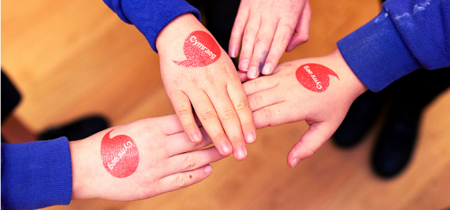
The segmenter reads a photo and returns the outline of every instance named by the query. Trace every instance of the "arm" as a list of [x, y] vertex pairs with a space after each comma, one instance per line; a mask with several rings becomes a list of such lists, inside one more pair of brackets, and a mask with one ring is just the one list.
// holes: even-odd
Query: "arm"
[[378, 16], [362, 27], [347, 36], [338, 42], [338, 47], [344, 58], [352, 70], [363, 83], [372, 91], [379, 91], [399, 78], [421, 67], [431, 70], [450, 66], [450, 12], [450, 4], [448, 0], [438, 0], [434, 1], [426, 0], [390, 0], [383, 3], [383, 9]]
[[240, 49], [239, 68], [242, 72], [247, 72], [248, 79], [254, 79], [258, 77], [260, 73], [267, 75], [272, 73], [279, 61], [284, 51], [291, 51], [297, 46], [307, 41], [309, 37], [309, 26], [311, 15], [311, 11], [308, 0], [282, 1], [252, 0], [243, 0], [240, 5], [236, 19], [233, 28], [230, 40], [229, 51], [231, 57], [236, 57]]
[[149, 198], [164, 193], [186, 187], [196, 183], [208, 177], [212, 172], [212, 168], [209, 164], [223, 158], [214, 147], [198, 150], [212, 143], [206, 134], [203, 141], [198, 144], [192, 143], [184, 132], [175, 114], [157, 118], [145, 119], [107, 129], [83, 140], [70, 142], [70, 148], [72, 156], [73, 182], [72, 199], [84, 199], [99, 198], [120, 201], [128, 201]]
[[199, 14], [195, 8], [194, 13], [197, 17], [189, 13], [193, 7], [189, 5], [184, 1], [154, 1], [147, 3], [141, 0], [104, 0], [123, 20], [133, 23], [146, 37], [153, 49], [159, 53], [162, 78], [167, 94], [170, 99], [184, 129], [193, 142], [198, 142], [202, 141], [202, 135], [194, 119], [191, 104], [207, 132], [223, 156], [233, 153], [237, 160], [245, 159], [247, 152], [245, 142], [252, 143], [257, 139], [251, 112], [246, 97], [232, 61], [198, 20]]
[[99, 198], [111, 200], [126, 201], [149, 198], [167, 192], [186, 187], [205, 179], [212, 173], [212, 167], [208, 164], [223, 158], [214, 147], [198, 150], [212, 143], [206, 134], [203, 142], [199, 144], [191, 142], [182, 129], [181, 125], [175, 115], [142, 120], [104, 130], [83, 140], [69, 142], [64, 137], [54, 140], [20, 144], [2, 144], [2, 208], [9, 209], [32, 209], [55, 205], [68, 205], [71, 199], [84, 199]]

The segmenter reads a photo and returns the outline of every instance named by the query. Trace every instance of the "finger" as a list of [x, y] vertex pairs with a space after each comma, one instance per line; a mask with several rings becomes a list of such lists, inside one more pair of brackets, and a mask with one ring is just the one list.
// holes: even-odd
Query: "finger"
[[238, 76], [241, 82], [246, 82], [248, 80], [247, 75], [247, 73], [241, 72], [238, 71], [237, 74], [238, 72]]
[[[275, 104], [258, 110], [253, 113], [253, 118], [255, 122], [256, 129], [263, 128], [269, 126], [275, 126], [302, 120], [299, 113], [292, 113], [291, 111], [293, 106], [288, 103], [290, 102], [280, 102], [282, 103]], [[295, 110], [295, 112], [299, 112], [302, 110]]]
[[304, 43], [309, 40], [309, 31], [311, 16], [311, 11], [309, 3], [309, 1], [306, 1], [306, 3], [304, 7], [298, 23], [295, 32], [290, 41], [286, 50], [288, 52], [292, 51], [296, 47], [301, 44]]
[[224, 158], [217, 150], [215, 147], [212, 147], [207, 149], [194, 151], [182, 154], [176, 155], [168, 159], [166, 166], [166, 176], [182, 172], [193, 170]]
[[250, 95], [251, 95], [257, 92], [269, 89], [276, 87], [278, 85], [278, 81], [272, 78], [268, 77], [260, 77], [260, 78], [246, 82], [243, 85], [244, 90], [247, 96]]
[[238, 83], [234, 85], [229, 83], [227, 86], [227, 91], [237, 113], [239, 121], [242, 126], [242, 130], [244, 137], [246, 143], [253, 143], [256, 139], [256, 131], [252, 115], [252, 111], [250, 108], [247, 97], [243, 89], [242, 85]]
[[160, 125], [163, 133], [167, 135], [171, 135], [182, 132], [184, 133], [184, 130], [176, 114], [172, 114], [172, 115], [163, 116], [163, 117], [156, 118], [158, 125]]
[[184, 92], [180, 91], [174, 91], [174, 93], [173, 94], [169, 94], [170, 99], [174, 108], [176, 114], [184, 130], [191, 140], [191, 141], [196, 142], [200, 142], [202, 139], [201, 133], [195, 121], [190, 101], [188, 97]]
[[[259, 29], [251, 60], [249, 69], [248, 74], [249, 79], [253, 79], [257, 78], [259, 74], [262, 70], [264, 66], [266, 59], [270, 49], [277, 25], [277, 21], [263, 19], [261, 24], [261, 28]], [[281, 53], [285, 51], [283, 50]]]
[[175, 174], [162, 178], [159, 182], [159, 187], [156, 187], [155, 192], [156, 194], [160, 194], [172, 191], [190, 186], [203, 180], [212, 174], [212, 166], [208, 165], [191, 171], [180, 173]]
[[[230, 99], [226, 90], [222, 92], [222, 91], [215, 92], [215, 95], [211, 94], [211, 99], [212, 103], [213, 103], [226, 134], [233, 148], [235, 158], [238, 160], [243, 160], [247, 156], [247, 152], [245, 143], [243, 135], [241, 128], [241, 124], [233, 104]], [[216, 144], [214, 137], [215, 136], [211, 136], [214, 143]]]
[[336, 130], [339, 124], [335, 124], [326, 122], [317, 122], [311, 124], [309, 128], [291, 150], [288, 155], [288, 163], [291, 167], [295, 167], [299, 161], [309, 157], [313, 155], [333, 134]]
[[203, 138], [201, 142], [199, 143], [195, 143], [191, 141], [190, 140], [188, 136], [183, 132], [171, 135], [167, 137], [167, 143], [165, 148], [167, 151], [167, 153], [170, 157], [176, 155], [183, 153], [201, 148], [210, 145], [212, 142], [211, 138], [207, 135], [206, 131], [202, 128], [199, 129], [202, 133]]
[[262, 74], [266, 75], [270, 75], [274, 70], [277, 65], [287, 46], [290, 40], [293, 33], [294, 27], [295, 27], [291, 21], [285, 18], [279, 21], [273, 40], [272, 45], [271, 45], [269, 54], [267, 56], [262, 73]]
[[240, 55], [239, 68], [242, 71], [246, 71], [248, 70], [254, 47], [256, 37], [258, 33], [261, 21], [260, 15], [254, 16], [255, 15], [251, 16], [250, 17], [245, 29], [242, 42], [242, 47]]
[[248, 97], [249, 104], [251, 108], [252, 111], [255, 111], [265, 107], [279, 103], [283, 101], [285, 97], [285, 95], [281, 94], [280, 93], [279, 89], [275, 88], [271, 88], [266, 90], [260, 91], [249, 96]]
[[248, 7], [244, 6], [241, 4], [238, 11], [232, 30], [230, 38], [229, 49], [229, 53], [230, 57], [235, 58], [237, 57], [240, 47], [241, 41], [245, 27], [246, 27], [248, 19], [249, 11]]
[[222, 125], [215, 108], [212, 104], [210, 98], [203, 92], [195, 95], [196, 100], [192, 101], [195, 110], [197, 115], [201, 122], [204, 128], [212, 140], [214, 144], [222, 155], [227, 156], [232, 153], [232, 147], [222, 127]]

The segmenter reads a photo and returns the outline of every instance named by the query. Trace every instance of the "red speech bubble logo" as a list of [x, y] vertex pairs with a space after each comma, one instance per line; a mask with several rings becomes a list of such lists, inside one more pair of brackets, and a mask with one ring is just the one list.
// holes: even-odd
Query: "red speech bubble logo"
[[179, 61], [172, 61], [178, 65], [189, 68], [202, 67], [206, 66], [213, 63], [218, 60], [221, 54], [221, 51], [219, 46], [211, 35], [203, 31], [193, 31], [185, 40], [183, 50], [187, 60]]
[[296, 76], [301, 85], [310, 90], [316, 92], [322, 92], [326, 90], [328, 88], [329, 84], [329, 75], [335, 76], [339, 81], [339, 79], [338, 75], [335, 72], [328, 68], [322, 65], [310, 63], [309, 64], [305, 64], [299, 67], [296, 72]]
[[113, 130], [110, 130], [103, 138], [101, 144], [101, 157], [105, 168], [109, 173], [115, 177], [120, 178], [128, 177], [135, 172], [138, 166], [139, 162], [139, 152], [137, 147], [135, 143], [131, 137], [124, 135], [119, 135], [112, 138], [108, 137]]

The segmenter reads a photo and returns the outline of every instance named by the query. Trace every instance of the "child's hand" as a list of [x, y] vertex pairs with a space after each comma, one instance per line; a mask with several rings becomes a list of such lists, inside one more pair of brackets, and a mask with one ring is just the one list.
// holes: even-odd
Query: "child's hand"
[[193, 142], [200, 142], [202, 137], [195, 121], [191, 105], [206, 131], [221, 154], [226, 156], [234, 152], [235, 159], [242, 160], [247, 157], [246, 143], [253, 143], [257, 137], [250, 108], [244, 91], [236, 70], [230, 58], [211, 35], [192, 14], [185, 14], [175, 19], [164, 28], [159, 35], [156, 42], [160, 57], [161, 74], [166, 92], [185, 131]]
[[268, 126], [274, 126], [304, 120], [310, 125], [309, 130], [303, 135], [298, 143], [293, 147], [288, 156], [288, 163], [292, 168], [301, 160], [311, 156], [323, 143], [331, 137], [343, 120], [352, 102], [367, 89], [353, 73], [343, 59], [339, 51], [338, 50], [327, 56], [315, 58], [302, 59], [280, 64], [271, 76], [263, 77], [244, 83], [244, 88], [248, 97], [256, 127], [260, 128]]
[[149, 198], [167, 192], [186, 187], [201, 181], [206, 178], [213, 172], [209, 164], [223, 158], [215, 147], [197, 150], [212, 143], [202, 128], [203, 136], [203, 141], [197, 144], [190, 141], [175, 115], [162, 117], [142, 120], [104, 130], [83, 140], [70, 142], [70, 147], [72, 159], [73, 177], [73, 199], [83, 199], [98, 198], [121, 201], [128, 201]]
[[281, 1], [269, 0], [242, 0], [238, 12], [233, 28], [230, 40], [229, 49], [229, 54], [232, 58], [237, 56], [242, 42], [239, 65], [239, 70], [243, 72], [247, 72], [247, 78], [252, 79], [257, 78], [260, 73], [267, 75], [272, 73], [284, 51], [291, 51], [297, 46], [307, 41], [309, 37], [309, 28], [311, 12], [308, 0], [285, 0]]

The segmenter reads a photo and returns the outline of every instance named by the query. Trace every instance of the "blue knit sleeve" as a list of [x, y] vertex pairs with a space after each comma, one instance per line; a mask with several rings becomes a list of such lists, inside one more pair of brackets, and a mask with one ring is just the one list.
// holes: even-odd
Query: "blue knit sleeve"
[[69, 205], [72, 195], [72, 165], [69, 145], [66, 137], [62, 137], [54, 140], [12, 144], [6, 143], [1, 143], [1, 205], [2, 209], [32, 209], [41, 208], [54, 205]]
[[345, 60], [356, 75], [371, 91], [379, 91], [398, 79], [415, 70], [422, 67], [431, 70], [442, 68], [450, 66], [450, 0], [388, 0], [383, 5], [383, 10], [371, 21], [338, 42], [338, 47]]
[[139, 31], [144, 35], [154, 51], [157, 52], [155, 40], [156, 41], [157, 36], [162, 29], [174, 19], [179, 16], [186, 13], [193, 13], [200, 21], [200, 12], [194, 7], [183, 0], [104, 0], [105, 3], [126, 23], [134, 24]]

